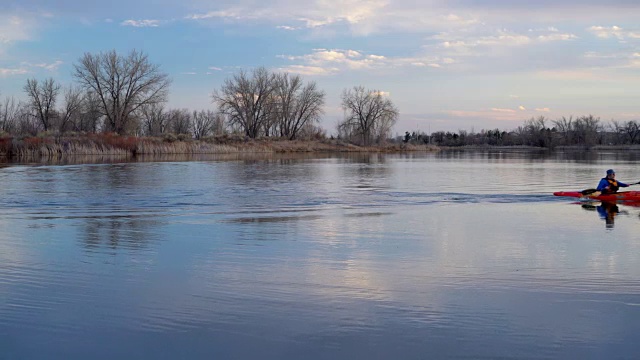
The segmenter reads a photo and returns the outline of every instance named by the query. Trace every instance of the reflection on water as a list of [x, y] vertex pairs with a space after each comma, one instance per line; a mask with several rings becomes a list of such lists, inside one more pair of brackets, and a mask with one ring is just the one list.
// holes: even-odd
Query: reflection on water
[[205, 157], [93, 164], [13, 165], [0, 170], [0, 358], [112, 359], [117, 358], [264, 358], [271, 359], [402, 358], [634, 358], [640, 349], [640, 281], [639, 241], [640, 208], [626, 204], [577, 203], [552, 196], [552, 191], [586, 189], [614, 162], [616, 170], [631, 178], [640, 178], [635, 161], [605, 153], [588, 161], [561, 154], [494, 151], [474, 152], [455, 151], [442, 153], [305, 155], [217, 158]]
[[596, 212], [605, 223], [606, 229], [613, 229], [615, 225], [615, 221], [617, 217], [630, 215], [631, 212], [638, 213], [640, 214], [640, 202], [630, 201], [622, 201], [618, 203], [605, 201], [597, 202], [590, 201], [592, 202], [580, 203], [583, 209]]

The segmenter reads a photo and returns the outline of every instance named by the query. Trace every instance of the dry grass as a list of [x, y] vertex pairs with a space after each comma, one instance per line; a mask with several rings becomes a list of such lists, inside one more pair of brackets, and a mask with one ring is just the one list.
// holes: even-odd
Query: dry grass
[[291, 141], [274, 138], [250, 139], [240, 136], [224, 136], [208, 138], [200, 141], [191, 140], [179, 141], [176, 137], [154, 138], [144, 138], [124, 136], [120, 136], [113, 134], [90, 134], [86, 135], [58, 136], [44, 136], [17, 138], [13, 138], [6, 136], [0, 137], [0, 156], [21, 159], [28, 158], [32, 159], [43, 158], [62, 158], [72, 156], [114, 156], [118, 158], [122, 158], [146, 155], [155, 156], [173, 154], [246, 154], [337, 152], [391, 152], [414, 151], [436, 151], [437, 147], [426, 145], [394, 144], [369, 146], [369, 147], [358, 146], [338, 140], [311, 140], [307, 141], [295, 140]]

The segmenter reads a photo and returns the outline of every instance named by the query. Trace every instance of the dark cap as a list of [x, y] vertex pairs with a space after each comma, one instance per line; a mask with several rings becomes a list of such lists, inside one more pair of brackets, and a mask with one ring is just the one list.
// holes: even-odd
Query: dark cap
[[606, 171], [606, 174], [609, 175], [615, 174], [615, 171], [612, 169], [610, 169]]

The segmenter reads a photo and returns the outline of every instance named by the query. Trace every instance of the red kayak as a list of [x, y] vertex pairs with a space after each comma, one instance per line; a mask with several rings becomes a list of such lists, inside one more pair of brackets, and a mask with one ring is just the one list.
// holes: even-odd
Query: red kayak
[[555, 196], [571, 197], [580, 198], [591, 199], [603, 201], [640, 201], [640, 191], [632, 191], [620, 192], [612, 194], [608, 194], [604, 195], [599, 192], [594, 192], [585, 195], [584, 192], [576, 191], [571, 192], [554, 192]]

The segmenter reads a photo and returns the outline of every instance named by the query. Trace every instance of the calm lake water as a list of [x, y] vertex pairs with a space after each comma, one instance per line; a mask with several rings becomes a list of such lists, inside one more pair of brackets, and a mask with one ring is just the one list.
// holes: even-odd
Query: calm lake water
[[582, 203], [552, 196], [553, 191], [593, 188], [608, 168], [615, 168], [620, 181], [640, 181], [638, 153], [541, 153], [492, 151], [424, 153], [403, 155], [267, 156], [251, 159], [204, 157], [189, 161], [171, 161], [56, 165], [0, 164], [0, 359], [496, 359], [633, 359], [640, 353], [640, 207], [621, 205], [613, 223], [607, 224], [598, 211], [599, 203]]

